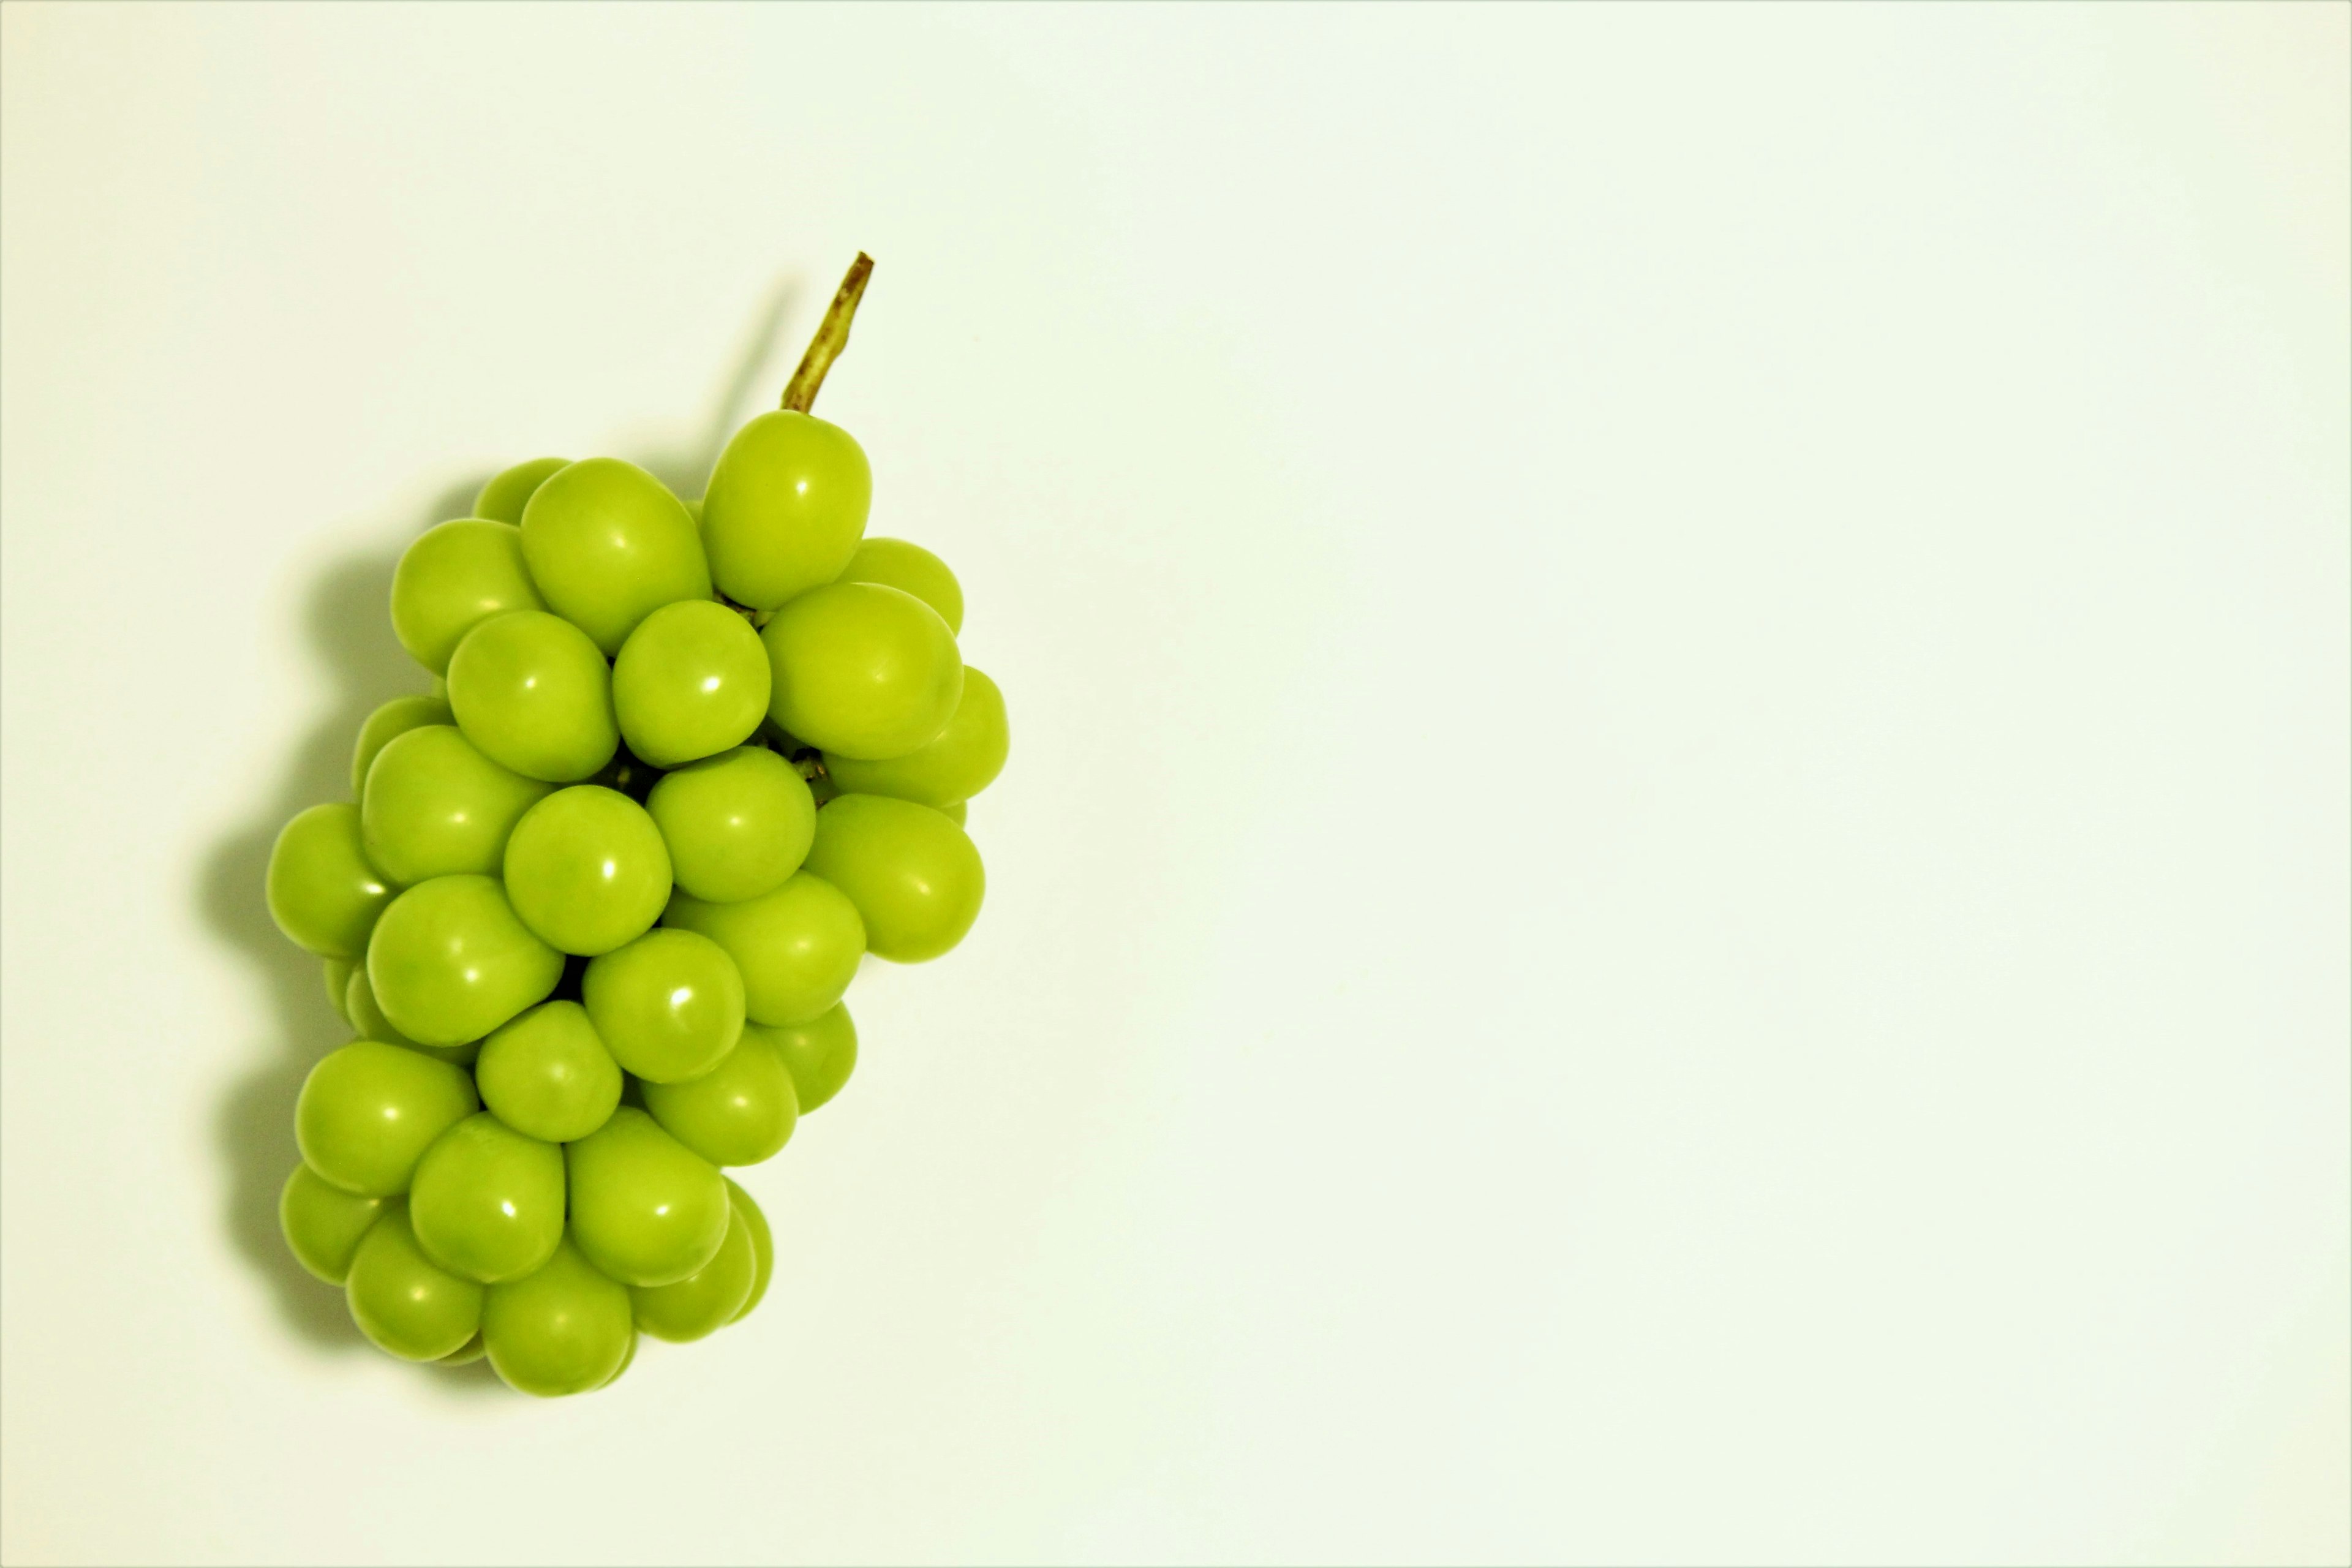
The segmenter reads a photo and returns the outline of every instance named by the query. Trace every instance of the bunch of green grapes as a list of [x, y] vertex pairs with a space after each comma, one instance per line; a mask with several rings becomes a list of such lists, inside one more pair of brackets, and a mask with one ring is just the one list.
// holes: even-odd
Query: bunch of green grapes
[[961, 658], [961, 589], [938, 557], [904, 541], [866, 537], [871, 472], [853, 437], [805, 411], [863, 289], [862, 256], [781, 408], [751, 420], [727, 445], [699, 504], [683, 501], [644, 469], [614, 458], [535, 459], [493, 477], [466, 517], [426, 531], [400, 560], [390, 597], [394, 633], [435, 680], [432, 693], [393, 700], [366, 719], [352, 754], [353, 802], [310, 806], [279, 834], [268, 869], [268, 907], [286, 935], [323, 960], [329, 994], [358, 1036], [312, 1068], [295, 1110], [301, 1157], [279, 1200], [283, 1235], [309, 1271], [344, 1289], [352, 1319], [385, 1352], [415, 1362], [488, 1360], [511, 1387], [547, 1396], [601, 1388], [627, 1368], [639, 1333], [691, 1342], [750, 1313], [768, 1287], [773, 1249], [761, 1211], [721, 1169], [766, 1161], [851, 1075], [858, 1041], [842, 998], [866, 952], [909, 963], [948, 952], [974, 923], [984, 893], [982, 860], [963, 827], [967, 800], [994, 780], [1008, 752], [1006, 710], [995, 683]]

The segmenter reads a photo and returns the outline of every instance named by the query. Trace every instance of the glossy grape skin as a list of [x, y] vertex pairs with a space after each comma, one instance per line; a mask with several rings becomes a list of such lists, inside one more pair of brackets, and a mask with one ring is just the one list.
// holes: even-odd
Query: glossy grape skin
[[415, 1169], [408, 1194], [409, 1214], [419, 1244], [435, 1262], [450, 1271], [486, 1284], [519, 1278], [536, 1270], [551, 1257], [564, 1230], [565, 1173], [560, 1146], [523, 1135], [485, 1110], [454, 1124], [425, 1152]]
[[898, 589], [872, 584], [835, 584], [808, 592], [781, 607], [761, 633], [772, 673], [770, 714], [777, 724], [829, 754], [875, 761], [903, 755], [931, 741], [949, 723], [961, 698], [964, 675], [955, 639], [941, 618], [925, 603]]
[[477, 624], [492, 616], [520, 610], [545, 610], [547, 606], [526, 563], [521, 532], [508, 523], [477, 518], [442, 522], [411, 543], [395, 569], [391, 595], [391, 616], [396, 637], [414, 658], [436, 676], [444, 674], [457, 645]]
[[341, 1286], [348, 1277], [352, 1258], [368, 1229], [383, 1215], [390, 1200], [383, 1197], [347, 1193], [326, 1182], [306, 1163], [298, 1163], [282, 1187], [278, 1205], [280, 1229], [290, 1251], [306, 1270], [325, 1283]]
[[788, 1024], [813, 1018], [835, 1004], [851, 983], [866, 946], [866, 934], [855, 906], [840, 890], [806, 873], [799, 873], [761, 898], [728, 904], [709, 904], [683, 894], [674, 897], [663, 919], [666, 928], [702, 934], [725, 950], [741, 977], [747, 1018], [764, 1024]]
[[555, 1000], [530, 1009], [501, 1027], [484, 1043], [476, 1068], [477, 1089], [488, 1110], [516, 1131], [552, 1143], [569, 1142], [586, 1136], [604, 1124], [620, 1100], [624, 1077], [579, 1003]]
[[458, 1352], [481, 1326], [484, 1294], [481, 1284], [448, 1272], [433, 1262], [417, 1243], [404, 1206], [394, 1205], [363, 1237], [355, 1253], [345, 1288], [351, 1317], [371, 1341], [390, 1353], [409, 1361], [433, 1362]]
[[329, 1000], [338, 1014], [349, 1021], [347, 993], [351, 975], [357, 971], [355, 960], [326, 958], [321, 960], [324, 984]]
[[615, 658], [612, 672], [613, 695], [621, 731], [634, 753], [656, 767], [670, 768], [737, 747], [753, 733], [767, 712], [772, 678], [763, 647], [745, 616], [712, 600], [673, 603], [652, 612], [634, 630]]
[[363, 722], [355, 742], [352, 767], [352, 788], [355, 799], [363, 792], [367, 770], [384, 745], [399, 733], [428, 724], [454, 725], [457, 721], [445, 696], [410, 696], [394, 699], [377, 708]]
[[772, 1232], [761, 1210], [747, 1192], [730, 1178], [726, 1181], [733, 1220], [743, 1223], [754, 1249], [755, 1270], [751, 1290], [731, 1321], [748, 1316], [764, 1296], [773, 1273], [773, 1250]]
[[538, 803], [520, 819], [508, 843], [503, 862], [504, 884], [520, 919], [540, 938], [565, 953], [593, 957], [620, 948], [652, 928], [671, 894], [671, 862], [661, 833], [645, 808], [616, 791], [594, 785], [578, 785], [557, 792]]
[[725, 1240], [730, 1213], [725, 1183], [717, 1167], [680, 1144], [642, 1110], [624, 1105], [599, 1131], [565, 1147], [572, 1237], [590, 1262], [605, 1276], [635, 1288], [665, 1285], [685, 1279], [708, 1264]]
[[354, 967], [346, 984], [345, 1014], [359, 1037], [395, 1045], [459, 1067], [470, 1067], [476, 1060], [481, 1048], [479, 1040], [451, 1046], [426, 1046], [412, 1039], [394, 1026], [377, 1004], [364, 967]]
[[790, 1139], [798, 1115], [794, 1084], [782, 1058], [760, 1026], [747, 1024], [736, 1047], [710, 1071], [698, 1078], [671, 1084], [646, 1082], [644, 1090], [646, 1109], [665, 1130], [693, 1152], [719, 1166], [757, 1164], [775, 1155]]
[[653, 610], [679, 600], [710, 599], [711, 579], [694, 521], [676, 498], [650, 472], [618, 459], [599, 458], [573, 463], [544, 480], [526, 507], [520, 526], [523, 552], [533, 579], [551, 607], [586, 633], [605, 656], [617, 653], [633, 629]]
[[811, 589], [831, 583], [846, 566], [864, 530], [871, 500], [871, 471], [863, 451], [845, 430], [805, 413], [777, 409], [749, 421], [731, 438], [714, 468], [704, 499], [701, 526], [714, 580], [729, 598], [757, 609], [772, 609]]
[[466, 873], [496, 875], [500, 869], [507, 838], [524, 813], [554, 787], [513, 773], [482, 753], [454, 726], [430, 725], [410, 730], [388, 742], [371, 766], [359, 808], [361, 833], [366, 855], [396, 885], [412, 886], [436, 877]]
[[620, 1066], [632, 1075], [654, 1082], [677, 1082], [709, 1072], [736, 1046], [744, 1018], [744, 984], [734, 964], [721, 946], [692, 931], [656, 929], [618, 951], [592, 960], [583, 983], [583, 1002], [597, 1033]]
[[667, 847], [676, 885], [691, 896], [710, 902], [738, 902], [771, 891], [797, 870], [814, 837], [816, 812], [810, 788], [792, 764], [765, 747], [746, 746], [691, 763], [662, 776], [646, 804]]
[[840, 792], [887, 795], [940, 809], [969, 800], [994, 780], [1003, 766], [1009, 751], [1009, 731], [1003, 694], [991, 678], [967, 664], [961, 698], [945, 728], [931, 740], [906, 755], [877, 762], [828, 754], [824, 759], [827, 771]]
[[619, 743], [608, 666], [593, 643], [569, 621], [543, 612], [518, 612], [482, 622], [461, 641], [448, 664], [449, 700], [461, 732], [486, 756], [524, 777], [557, 784], [578, 782], [595, 774], [611, 761]]
[[472, 516], [519, 525], [528, 501], [545, 479], [570, 463], [571, 459], [560, 458], [539, 458], [513, 465], [488, 479], [474, 500]]
[[960, 635], [964, 611], [963, 595], [955, 575], [936, 554], [910, 542], [887, 537], [866, 537], [858, 545], [836, 581], [871, 583], [894, 587], [922, 600], [940, 615], [953, 634]]
[[593, 1268], [568, 1235], [542, 1268], [523, 1279], [488, 1287], [482, 1311], [482, 1331], [490, 1362], [503, 1381], [519, 1391], [546, 1398], [586, 1392], [606, 1385], [623, 1371], [634, 1348], [635, 1332], [628, 1290]]
[[452, 1367], [467, 1365], [482, 1359], [487, 1354], [487, 1347], [481, 1331], [478, 1330], [457, 1351], [437, 1359], [435, 1364]]
[[974, 922], [984, 897], [984, 874], [979, 852], [961, 829], [943, 815], [928, 807], [884, 796], [845, 793], [822, 809], [807, 869], [836, 886], [855, 904], [865, 925], [868, 949], [879, 956], [904, 963], [938, 958], [958, 943]]
[[793, 1080], [798, 1112], [804, 1115], [829, 1102], [847, 1081], [857, 1061], [857, 1037], [855, 1025], [845, 1005], [836, 1005], [820, 1016], [803, 1024], [775, 1026], [747, 1025], [747, 1034], [755, 1029], [774, 1048]]
[[471, 1079], [463, 1069], [386, 1043], [361, 1040], [331, 1053], [313, 1067], [298, 1096], [295, 1135], [305, 1163], [331, 1185], [363, 1196], [394, 1196], [407, 1190], [418, 1160], [441, 1133], [478, 1109]]
[[499, 883], [492, 878], [470, 875], [436, 878], [404, 891], [384, 913], [370, 943], [367, 968], [372, 992], [389, 1022], [411, 1039], [428, 1045], [456, 1045], [481, 1038], [550, 993], [563, 973], [563, 957], [531, 933], [515, 915]]
[[731, 1205], [729, 1222], [720, 1247], [709, 1263], [688, 1278], [664, 1286], [630, 1289], [634, 1321], [640, 1331], [671, 1342], [687, 1342], [699, 1339], [735, 1320], [749, 1299], [757, 1273], [757, 1253], [748, 1226]]
[[302, 948], [324, 957], [355, 961], [365, 952], [373, 929], [394, 896], [391, 880], [377, 868], [364, 845], [361, 813], [357, 807], [339, 803], [309, 806], [283, 827], [273, 846], [266, 878], [266, 897], [270, 914], [282, 932]]

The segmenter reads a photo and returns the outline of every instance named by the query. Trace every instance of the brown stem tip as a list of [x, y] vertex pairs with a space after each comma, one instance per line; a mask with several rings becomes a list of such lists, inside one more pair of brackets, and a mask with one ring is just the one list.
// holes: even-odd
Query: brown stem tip
[[783, 394], [782, 407], [791, 411], [808, 412], [835, 359], [847, 344], [851, 322], [873, 269], [873, 259], [861, 250], [847, 271], [817, 331]]

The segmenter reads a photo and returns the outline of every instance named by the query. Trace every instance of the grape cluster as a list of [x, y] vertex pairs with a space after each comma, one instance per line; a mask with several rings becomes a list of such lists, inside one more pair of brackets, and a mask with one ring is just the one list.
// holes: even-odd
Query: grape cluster
[[938, 557], [904, 541], [865, 537], [871, 473], [857, 442], [837, 426], [790, 407], [755, 417], [728, 444], [699, 505], [682, 501], [643, 468], [611, 458], [525, 462], [491, 479], [467, 517], [431, 528], [401, 558], [390, 597], [396, 637], [435, 679], [433, 692], [388, 701], [362, 725], [352, 763], [354, 802], [310, 806], [283, 828], [268, 868], [268, 906], [284, 933], [323, 959], [329, 993], [358, 1036], [312, 1068], [295, 1110], [300, 1160], [280, 1195], [282, 1232], [306, 1269], [345, 1290], [352, 1317], [374, 1344], [412, 1362], [489, 1361], [513, 1388], [550, 1396], [604, 1387], [630, 1364], [638, 1333], [690, 1342], [749, 1313], [767, 1289], [773, 1250], [761, 1211], [720, 1168], [766, 1161], [850, 1076], [858, 1042], [842, 999], [864, 953], [918, 963], [952, 949], [976, 919], [984, 886], [963, 803], [997, 776], [1009, 745], [1003, 700], [992, 679], [960, 658], [961, 586]]

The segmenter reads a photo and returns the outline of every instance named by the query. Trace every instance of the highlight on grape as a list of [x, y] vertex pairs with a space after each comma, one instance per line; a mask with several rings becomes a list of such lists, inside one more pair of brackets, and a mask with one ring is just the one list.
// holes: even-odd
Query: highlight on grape
[[323, 961], [328, 993], [355, 1035], [310, 1072], [295, 1110], [300, 1161], [281, 1189], [279, 1224], [296, 1258], [345, 1295], [353, 1321], [383, 1351], [415, 1363], [489, 1363], [513, 1389], [551, 1397], [604, 1388], [628, 1369], [640, 1334], [692, 1342], [748, 1315], [766, 1293], [775, 1260], [765, 1217], [723, 1168], [765, 1162], [850, 1079], [859, 1041], [843, 998], [864, 954], [921, 963], [952, 950], [978, 917], [985, 882], [964, 804], [998, 776], [1010, 740], [1002, 691], [961, 657], [962, 591], [944, 562], [910, 542], [866, 536], [872, 474], [856, 439], [808, 411], [847, 333], [873, 263], [860, 253], [776, 410], [752, 418], [728, 443], [698, 502], [618, 458], [532, 458], [490, 479], [467, 516], [432, 527], [404, 552], [391, 587], [392, 627], [433, 687], [379, 707], [355, 737], [350, 800], [310, 806], [281, 830], [268, 866], [267, 902], [281, 931]]

